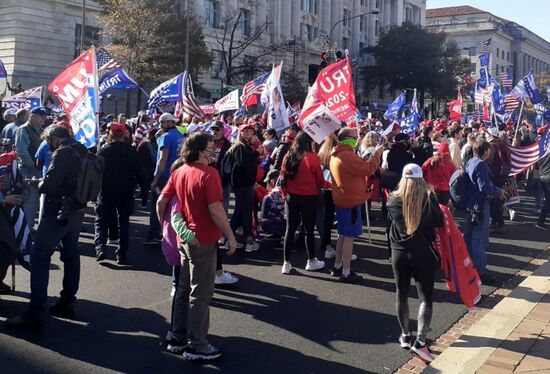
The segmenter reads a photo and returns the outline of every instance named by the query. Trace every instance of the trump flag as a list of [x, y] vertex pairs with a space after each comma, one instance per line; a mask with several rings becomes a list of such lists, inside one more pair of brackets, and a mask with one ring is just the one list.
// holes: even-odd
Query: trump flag
[[64, 69], [50, 84], [48, 88], [58, 99], [70, 121], [71, 126], [76, 140], [80, 142], [88, 148], [95, 146], [97, 144], [98, 132], [98, 81], [95, 51], [93, 47], [83, 53]]

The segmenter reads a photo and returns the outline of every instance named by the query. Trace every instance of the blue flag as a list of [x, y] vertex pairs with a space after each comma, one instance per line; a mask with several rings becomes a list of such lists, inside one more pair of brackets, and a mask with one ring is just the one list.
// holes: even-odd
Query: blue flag
[[0, 78], [7, 78], [7, 71], [2, 61], [0, 59]]
[[413, 98], [411, 104], [410, 113], [399, 121], [400, 123], [401, 131], [410, 136], [408, 137], [413, 137], [415, 133], [418, 128], [419, 120], [419, 112], [418, 103], [416, 95], [416, 90], [415, 88]]
[[492, 93], [492, 102], [495, 113], [504, 114], [505, 109], [504, 102], [504, 95], [502, 95], [501, 89], [500, 85], [496, 84], [495, 83]]
[[107, 90], [112, 89], [136, 89], [140, 87], [120, 66], [103, 76], [99, 83], [99, 93], [100, 95], [104, 94]]
[[542, 102], [542, 97], [540, 92], [535, 82], [532, 72], [530, 71], [523, 79], [518, 82], [510, 94], [519, 100], [529, 99], [532, 104], [537, 104]]
[[163, 103], [176, 102], [180, 99], [181, 92], [180, 89], [181, 88], [184, 76], [184, 73], [182, 73], [162, 83], [154, 89], [151, 92], [149, 99], [147, 103], [147, 108], [151, 109]]
[[479, 58], [481, 67], [487, 67], [489, 64], [490, 57], [490, 53], [486, 53], [479, 55]]
[[384, 118], [391, 121], [395, 120], [398, 115], [399, 112], [405, 103], [406, 99], [406, 91], [403, 91], [394, 101], [393, 103], [389, 104], [387, 109], [385, 113], [384, 114]]

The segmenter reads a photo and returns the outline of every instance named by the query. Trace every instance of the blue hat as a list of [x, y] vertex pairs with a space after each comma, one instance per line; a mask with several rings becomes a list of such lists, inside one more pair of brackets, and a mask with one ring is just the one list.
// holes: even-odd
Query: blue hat
[[32, 114], [46, 116], [48, 115], [48, 113], [45, 107], [38, 106], [40, 107], [36, 107], [32, 109], [31, 108], [30, 114]]

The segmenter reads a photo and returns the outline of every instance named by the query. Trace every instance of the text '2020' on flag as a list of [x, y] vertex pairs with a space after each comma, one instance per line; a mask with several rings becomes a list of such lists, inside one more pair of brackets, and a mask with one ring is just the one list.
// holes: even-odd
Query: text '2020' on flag
[[277, 131], [281, 131], [289, 127], [290, 127], [288, 112], [285, 103], [280, 83], [280, 78], [282, 71], [283, 61], [278, 65], [273, 67], [270, 75], [265, 84], [265, 88], [261, 96], [261, 101], [263, 106], [266, 107], [267, 113], [267, 127]]
[[76, 140], [80, 142], [89, 148], [97, 144], [98, 130], [98, 81], [95, 51], [93, 47], [83, 53], [64, 69], [50, 84], [48, 88], [58, 99], [69, 119]]
[[352, 71], [349, 56], [346, 50], [346, 58], [342, 60], [329, 65], [320, 72], [315, 82], [310, 88], [301, 113], [300, 118], [301, 124], [318, 106], [323, 105], [330, 111], [341, 121], [345, 120], [355, 115], [357, 110], [352, 75]]
[[37, 107], [42, 106], [42, 102], [44, 87], [42, 86], [38, 86], [21, 92], [2, 101], [2, 106], [6, 108], [21, 109], [19, 108], [31, 109]]

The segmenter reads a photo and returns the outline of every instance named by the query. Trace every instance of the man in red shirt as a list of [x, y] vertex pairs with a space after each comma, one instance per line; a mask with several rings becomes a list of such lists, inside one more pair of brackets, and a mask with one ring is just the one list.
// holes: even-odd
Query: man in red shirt
[[216, 264], [217, 243], [223, 233], [228, 238], [229, 256], [236, 251], [236, 240], [230, 227], [222, 203], [223, 199], [221, 179], [217, 170], [208, 165], [216, 147], [210, 135], [200, 132], [192, 134], [185, 142], [181, 154], [184, 164], [173, 171], [157, 203], [157, 215], [162, 218], [171, 196], [176, 195], [181, 203], [183, 215], [189, 229], [195, 232], [196, 236], [192, 242], [181, 244], [182, 264], [177, 290], [173, 301], [171, 330], [167, 333], [168, 350], [176, 353], [183, 352], [184, 358], [192, 360], [199, 359], [210, 360], [221, 356], [221, 350], [209, 344], [207, 340], [209, 321], [209, 303], [213, 295]]

